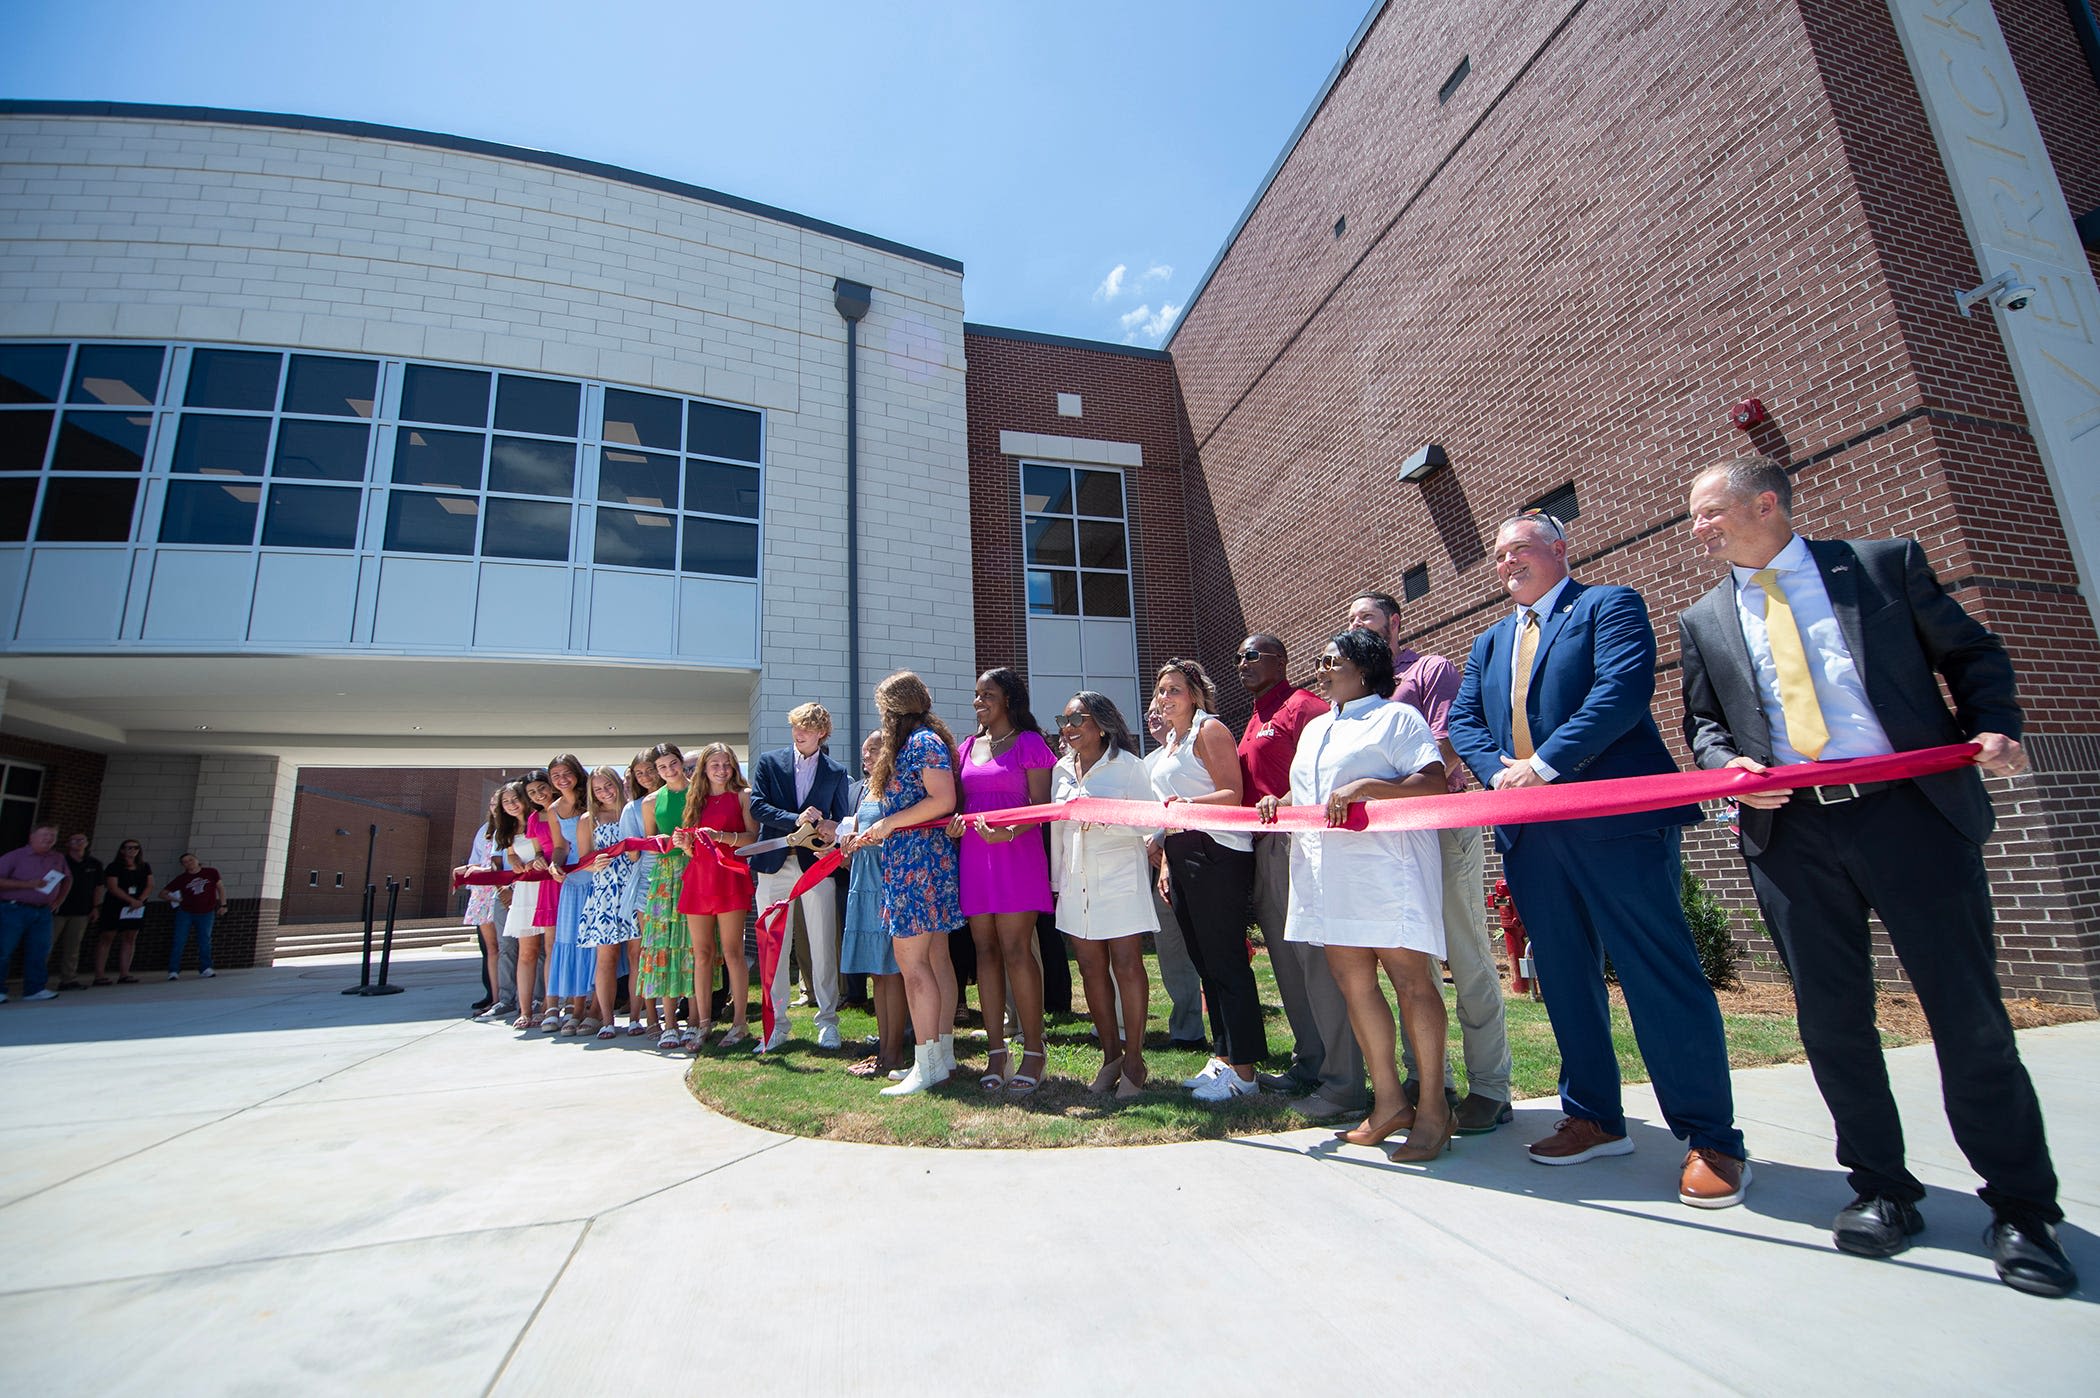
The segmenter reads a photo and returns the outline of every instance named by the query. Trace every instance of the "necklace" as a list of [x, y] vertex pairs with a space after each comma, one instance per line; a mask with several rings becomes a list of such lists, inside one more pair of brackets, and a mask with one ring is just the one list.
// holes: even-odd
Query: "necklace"
[[989, 744], [995, 749], [1012, 741], [1017, 734], [1017, 729], [1010, 727], [1004, 735], [991, 733], [988, 729], [986, 734]]

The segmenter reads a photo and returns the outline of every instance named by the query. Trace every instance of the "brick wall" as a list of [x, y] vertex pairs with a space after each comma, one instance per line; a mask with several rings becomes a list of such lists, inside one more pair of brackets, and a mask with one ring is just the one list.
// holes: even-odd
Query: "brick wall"
[[[1029, 674], [1017, 458], [1001, 451], [1001, 433], [1011, 432], [1134, 443], [1142, 448], [1144, 465], [1125, 469], [1140, 693], [1166, 658], [1195, 649], [1194, 608], [1190, 585], [1174, 366], [1162, 357], [972, 325], [966, 327], [971, 551], [976, 561], [976, 671], [1007, 665]], [[1059, 393], [1080, 395], [1081, 417], [1058, 415]], [[1033, 696], [1039, 718], [1047, 718], [1048, 697]]]
[[489, 792], [527, 769], [376, 768], [307, 768], [300, 770], [283, 891], [283, 923], [355, 920], [360, 914], [369, 827], [379, 825], [371, 880], [383, 889], [388, 876], [408, 881], [397, 910], [401, 919], [443, 917], [463, 907], [464, 897], [450, 890], [450, 871], [465, 859], [485, 815]]
[[[1995, 327], [1955, 315], [1951, 292], [1976, 280], [1975, 266], [1886, 8], [1875, 0], [1509, 7], [1451, 0], [1383, 12], [1170, 343], [1185, 407], [1191, 577], [1202, 657], [1218, 656], [1250, 626], [1277, 631], [1303, 657], [1353, 592], [1426, 564], [1431, 590], [1407, 612], [1419, 646], [1460, 658], [1501, 605], [1486, 547], [1500, 518], [1570, 480], [1580, 495], [1571, 548], [1584, 578], [1639, 587], [1660, 623], [1657, 716], [1681, 755], [1672, 617], [1715, 579], [1688, 544], [1683, 495], [1694, 472], [1754, 445], [1795, 468], [1803, 533], [1917, 537], [1961, 603], [2003, 635], [2020, 669], [2040, 775], [2001, 792], [2004, 832], [1990, 848], [2008, 988], [2054, 998], [2092, 998], [2095, 840], [2090, 811], [2100, 649]], [[2036, 97], [2076, 206], [2089, 206], [2100, 133], [2091, 99]], [[2067, 28], [2038, 1], [2007, 6], [2029, 86], [2077, 77]], [[1690, 839], [1690, 860], [1741, 911], [1752, 965], [1773, 961], [1723, 830]], [[1395, 482], [1398, 461], [1426, 442], [1442, 443], [1454, 464], [1419, 486]], [[1762, 399], [1771, 421], [1746, 443], [1726, 412], [1745, 396]], [[1442, 105], [1436, 91], [1463, 53], [1472, 73]]]
[[0, 733], [0, 759], [36, 764], [45, 770], [38, 806], [38, 821], [57, 824], [62, 841], [75, 832], [86, 831], [91, 835], [90, 849], [98, 854], [106, 843], [113, 850], [115, 839], [103, 841], [95, 831], [106, 761], [104, 754]]

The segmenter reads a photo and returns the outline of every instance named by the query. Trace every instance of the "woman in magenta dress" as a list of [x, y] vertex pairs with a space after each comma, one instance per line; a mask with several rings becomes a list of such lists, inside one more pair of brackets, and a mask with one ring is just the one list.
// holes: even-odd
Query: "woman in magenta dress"
[[[712, 989], [718, 956], [725, 969], [732, 1025], [719, 1046], [729, 1048], [747, 1039], [748, 968], [744, 955], [744, 927], [755, 893], [755, 876], [741, 861], [723, 862], [691, 856], [682, 878], [677, 910], [685, 915], [694, 952], [695, 1016], [704, 1017]], [[751, 810], [749, 789], [732, 748], [717, 741], [701, 749], [687, 805], [687, 818], [674, 837], [678, 848], [694, 856], [696, 837], [691, 830], [704, 830], [717, 846], [734, 847], [752, 842], [760, 827]], [[696, 1051], [712, 1031], [712, 1024], [702, 1022], [694, 1047]]]
[[[988, 1042], [988, 1062], [979, 1084], [984, 1091], [1022, 1097], [1034, 1092], [1045, 1072], [1042, 969], [1036, 958], [1036, 915], [1053, 910], [1047, 851], [1039, 826], [992, 828], [967, 814], [1048, 802], [1056, 759], [1030, 710], [1026, 683], [1016, 671], [1001, 666], [979, 676], [973, 701], [979, 731], [962, 744], [957, 758], [961, 801], [948, 833], [960, 841], [960, 899], [975, 946], [980, 999]], [[1009, 1075], [1005, 1024], [1009, 985], [1024, 1047], [1018, 1070]]]

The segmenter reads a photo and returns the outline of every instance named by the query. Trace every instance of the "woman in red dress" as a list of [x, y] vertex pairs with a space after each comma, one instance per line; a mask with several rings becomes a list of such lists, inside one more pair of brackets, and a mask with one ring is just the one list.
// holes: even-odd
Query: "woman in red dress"
[[[724, 850], [752, 842], [760, 829], [751, 809], [749, 789], [733, 750], [718, 741], [700, 751], [684, 820], [673, 838], [678, 847], [694, 855], [685, 868], [677, 909], [685, 915], [693, 947], [695, 1015], [704, 1015], [711, 1001], [717, 954], [726, 970], [732, 1023], [719, 1046], [731, 1047], [747, 1039], [748, 968], [744, 956], [744, 926], [755, 892], [755, 877], [740, 859], [715, 860], [695, 851], [698, 830]], [[703, 1023], [698, 1042], [704, 1043], [713, 1026]]]

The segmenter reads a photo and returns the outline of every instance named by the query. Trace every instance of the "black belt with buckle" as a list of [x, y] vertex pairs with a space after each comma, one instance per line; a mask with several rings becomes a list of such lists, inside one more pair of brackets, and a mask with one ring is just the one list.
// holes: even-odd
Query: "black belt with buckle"
[[1805, 794], [1816, 803], [1827, 806], [1837, 805], [1884, 792], [1900, 785], [1897, 780], [1854, 784], [1818, 786], [1805, 789]]

